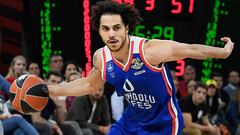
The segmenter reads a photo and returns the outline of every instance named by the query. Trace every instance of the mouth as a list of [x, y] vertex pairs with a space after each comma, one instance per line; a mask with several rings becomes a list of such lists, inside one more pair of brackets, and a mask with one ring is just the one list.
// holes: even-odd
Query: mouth
[[108, 43], [111, 44], [115, 44], [119, 41], [117, 40], [108, 40]]

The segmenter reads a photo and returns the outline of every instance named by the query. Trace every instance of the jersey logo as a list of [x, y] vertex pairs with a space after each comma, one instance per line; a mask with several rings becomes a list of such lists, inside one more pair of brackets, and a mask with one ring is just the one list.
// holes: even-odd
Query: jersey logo
[[132, 64], [131, 68], [135, 70], [137, 70], [141, 69], [144, 63], [138, 58], [132, 60]]
[[131, 82], [127, 79], [126, 80], [124, 84], [123, 89], [127, 92], [133, 92], [134, 90], [134, 88]]
[[108, 72], [112, 72], [114, 68], [113, 67], [113, 63], [111, 62], [109, 63], [107, 63], [107, 70]]

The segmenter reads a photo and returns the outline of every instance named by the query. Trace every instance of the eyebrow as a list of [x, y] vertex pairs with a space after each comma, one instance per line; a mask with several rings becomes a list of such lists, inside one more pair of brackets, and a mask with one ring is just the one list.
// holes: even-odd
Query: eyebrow
[[[122, 24], [115, 24], [117, 25], [113, 25], [112, 27], [122, 26], [120, 25]], [[102, 25], [102, 27], [110, 27], [110, 26]]]

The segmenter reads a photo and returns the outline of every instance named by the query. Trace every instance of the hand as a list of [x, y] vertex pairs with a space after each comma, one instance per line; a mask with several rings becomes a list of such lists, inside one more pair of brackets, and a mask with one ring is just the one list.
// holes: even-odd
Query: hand
[[59, 125], [53, 124], [52, 125], [52, 129], [59, 135], [63, 135], [63, 134], [62, 130], [57, 126]]
[[107, 134], [109, 132], [110, 126], [99, 126], [100, 133], [101, 132], [105, 134]]
[[226, 57], [224, 58], [226, 58], [231, 54], [234, 47], [234, 44], [229, 37], [224, 37], [220, 39], [225, 42], [226, 42], [225, 47], [224, 45], [224, 49], [226, 53]]
[[221, 133], [219, 127], [218, 127], [215, 125], [210, 125], [212, 126], [208, 126], [208, 132], [212, 135], [221, 135]]

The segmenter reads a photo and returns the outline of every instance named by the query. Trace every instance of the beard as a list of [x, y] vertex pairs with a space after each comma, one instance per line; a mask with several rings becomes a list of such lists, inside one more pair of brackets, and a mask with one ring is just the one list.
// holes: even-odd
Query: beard
[[108, 46], [109, 50], [112, 52], [117, 52], [121, 50], [123, 48], [124, 44], [123, 42], [118, 48], [114, 49]]
[[118, 48], [114, 47], [114, 49], [109, 46], [108, 47], [108, 43], [107, 46], [111, 52], [117, 52], [121, 50], [126, 43], [127, 41], [128, 36], [126, 35], [124, 39], [123, 39], [121, 44]]

